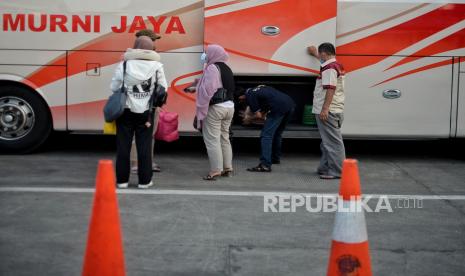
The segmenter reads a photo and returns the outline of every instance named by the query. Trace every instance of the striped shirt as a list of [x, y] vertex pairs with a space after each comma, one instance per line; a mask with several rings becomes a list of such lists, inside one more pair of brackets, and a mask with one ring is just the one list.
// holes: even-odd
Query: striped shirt
[[337, 62], [335, 58], [326, 61], [326, 62], [321, 65], [320, 70], [320, 74], [316, 82], [314, 91], [313, 104], [313, 108], [312, 112], [315, 114], [320, 114], [322, 110], [324, 103], [327, 89], [335, 89], [335, 93], [329, 108], [330, 113], [343, 113], [344, 109], [344, 81], [345, 75], [343, 67], [340, 63]]

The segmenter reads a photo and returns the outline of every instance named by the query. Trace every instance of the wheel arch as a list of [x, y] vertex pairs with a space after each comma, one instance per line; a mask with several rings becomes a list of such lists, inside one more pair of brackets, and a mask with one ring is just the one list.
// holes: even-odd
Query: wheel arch
[[48, 116], [49, 116], [51, 120], [50, 121], [52, 125], [52, 129], [54, 129], [54, 121], [51, 108], [48, 102], [41, 91], [36, 89], [34, 89], [32, 84], [29, 85], [19, 80], [16, 80], [12, 79], [17, 76], [12, 76], [13, 78], [5, 78], [5, 75], [0, 75], [0, 88], [6, 86], [15, 86], [24, 88], [32, 93], [33, 93], [38, 96], [38, 97], [42, 103], [46, 108], [48, 112]]

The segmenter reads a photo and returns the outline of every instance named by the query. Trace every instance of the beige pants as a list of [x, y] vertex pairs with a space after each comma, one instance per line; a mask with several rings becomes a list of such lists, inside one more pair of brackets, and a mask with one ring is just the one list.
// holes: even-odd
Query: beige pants
[[[137, 166], [137, 159], [138, 161], [136, 146], [135, 142], [135, 138], [133, 138], [131, 149], [130, 160], [131, 158], [131, 167]], [[160, 108], [156, 108], [155, 111], [154, 115], [154, 119], [153, 136], [154, 136], [157, 130], [158, 126], [159, 116]], [[154, 148], [155, 140], [153, 137], [152, 141], [152, 145], [151, 150], [152, 150], [152, 154], [154, 154]], [[151, 160], [154, 160], [154, 156], [153, 159]], [[153, 161], [152, 161], [153, 163], [155, 162]]]
[[210, 170], [213, 172], [220, 172], [226, 169], [232, 170], [232, 149], [229, 138], [229, 131], [234, 113], [234, 108], [227, 108], [216, 105], [213, 105], [209, 107], [206, 119], [203, 122], [202, 131], [204, 142], [206, 146], [210, 164]]

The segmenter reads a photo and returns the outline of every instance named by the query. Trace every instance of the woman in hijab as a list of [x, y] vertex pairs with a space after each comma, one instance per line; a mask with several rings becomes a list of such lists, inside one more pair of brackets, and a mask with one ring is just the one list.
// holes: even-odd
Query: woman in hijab
[[[156, 86], [157, 82], [166, 88], [167, 86], [162, 63], [160, 63], [160, 56], [153, 50], [154, 46], [152, 40], [146, 36], [141, 36], [136, 39], [133, 49], [128, 49], [124, 55], [124, 61], [118, 65], [114, 74], [111, 85], [111, 90], [115, 92], [120, 90], [124, 80], [124, 84], [127, 90], [127, 96], [126, 107], [122, 116], [116, 120], [117, 130], [116, 138], [117, 142], [116, 172], [118, 188], [127, 188], [128, 186], [130, 171], [130, 153], [133, 137], [135, 136], [138, 159], [138, 164], [139, 188], [147, 188], [153, 185], [152, 178], [152, 154], [153, 124], [154, 120], [150, 102]], [[126, 68], [124, 71], [124, 64]]]
[[[196, 117], [194, 121], [194, 127], [202, 132], [203, 138], [206, 146], [210, 164], [210, 171], [204, 178], [204, 180], [215, 180], [219, 176], [231, 176], [233, 171], [232, 164], [232, 150], [229, 138], [229, 133], [230, 127], [234, 113], [234, 106], [233, 97], [235, 88], [233, 74], [229, 66], [225, 63], [228, 59], [228, 55], [222, 46], [216, 45], [209, 45], [201, 58], [205, 65], [202, 76], [196, 87], [197, 94], [196, 105]], [[218, 95], [224, 95], [219, 98]]]
[[[157, 40], [161, 38], [161, 36], [152, 30], [148, 29], [144, 29], [135, 33], [136, 38], [141, 36], [145, 36], [149, 37], [152, 41], [153, 45], [153, 50], [156, 51], [156, 47], [155, 45]], [[133, 139], [131, 150], [131, 157], [130, 155], [131, 163], [131, 173], [137, 174], [138, 170], [137, 159], [137, 152], [136, 148], [135, 139]], [[152, 149], [153, 153], [152, 160], [152, 172], [161, 172], [161, 168], [155, 161], [155, 152], [154, 154], [155, 139], [152, 139]], [[157, 131], [160, 111], [161, 111], [159, 107], [155, 107], [154, 110], [153, 136]], [[144, 39], [144, 43], [147, 43], [146, 47], [149, 47], [148, 40]], [[136, 40], [135, 43], [141, 43], [141, 41]], [[138, 48], [138, 45], [134, 45], [134, 48]]]

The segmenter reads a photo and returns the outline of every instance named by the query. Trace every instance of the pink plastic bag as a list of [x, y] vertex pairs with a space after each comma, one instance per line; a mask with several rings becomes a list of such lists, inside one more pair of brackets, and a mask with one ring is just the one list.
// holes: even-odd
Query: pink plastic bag
[[178, 124], [178, 114], [173, 112], [169, 112], [162, 110], [161, 110], [159, 114], [158, 128], [155, 134], [155, 138], [156, 140], [160, 140], [168, 142], [171, 142], [179, 139]]

